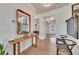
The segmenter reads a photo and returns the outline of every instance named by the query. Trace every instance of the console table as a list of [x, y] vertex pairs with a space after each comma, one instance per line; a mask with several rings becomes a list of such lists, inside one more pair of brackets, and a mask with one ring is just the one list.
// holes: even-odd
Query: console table
[[[32, 46], [38, 47], [37, 46], [37, 44], [38, 34], [34, 34], [36, 35], [30, 35], [23, 37], [14, 39], [14, 40], [9, 41], [10, 44], [13, 45], [13, 55], [16, 55], [18, 53], [19, 56], [20, 52], [20, 43], [26, 40], [28, 40], [32, 38]], [[35, 42], [36, 44], [33, 43], [33, 39], [34, 41], [33, 37], [35, 37]], [[16, 53], [16, 51], [17, 51], [17, 52]]]

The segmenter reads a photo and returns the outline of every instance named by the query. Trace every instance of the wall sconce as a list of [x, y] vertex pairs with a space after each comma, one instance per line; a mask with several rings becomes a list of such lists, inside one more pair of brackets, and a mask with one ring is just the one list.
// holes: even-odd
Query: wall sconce
[[15, 18], [12, 18], [11, 21], [13, 23], [17, 22], [16, 21]]
[[43, 3], [42, 5], [45, 7], [49, 7], [53, 4], [51, 3]]
[[53, 20], [55, 19], [51, 16], [47, 16], [43, 18], [48, 22], [52, 21]]

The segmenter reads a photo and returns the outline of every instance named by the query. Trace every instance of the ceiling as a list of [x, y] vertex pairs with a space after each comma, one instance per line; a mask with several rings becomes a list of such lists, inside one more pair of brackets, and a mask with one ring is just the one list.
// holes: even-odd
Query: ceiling
[[70, 3], [51, 3], [53, 4], [49, 7], [45, 7], [44, 8], [43, 3], [31, 3], [31, 4], [35, 9], [37, 14], [39, 14], [53, 10], [63, 7], [68, 5]]

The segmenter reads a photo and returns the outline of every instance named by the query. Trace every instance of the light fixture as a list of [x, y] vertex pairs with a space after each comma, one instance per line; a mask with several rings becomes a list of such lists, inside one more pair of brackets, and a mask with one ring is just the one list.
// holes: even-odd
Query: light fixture
[[36, 15], [35, 18], [36, 19], [40, 18]]
[[50, 17], [50, 20], [54, 20], [54, 18], [52, 17]]
[[48, 16], [43, 18], [48, 22], [53, 21], [55, 19], [51, 16]]
[[49, 7], [53, 4], [51, 3], [43, 3], [43, 6], [45, 7]]

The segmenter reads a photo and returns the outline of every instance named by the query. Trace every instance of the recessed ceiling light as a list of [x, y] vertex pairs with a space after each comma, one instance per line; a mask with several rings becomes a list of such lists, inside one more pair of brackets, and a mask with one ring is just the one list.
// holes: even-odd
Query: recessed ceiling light
[[54, 20], [54, 18], [52, 17], [50, 17], [50, 20]]
[[49, 7], [53, 4], [51, 3], [43, 3], [43, 6], [45, 7]]

